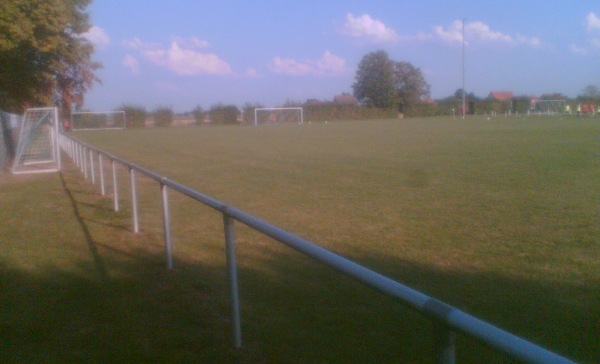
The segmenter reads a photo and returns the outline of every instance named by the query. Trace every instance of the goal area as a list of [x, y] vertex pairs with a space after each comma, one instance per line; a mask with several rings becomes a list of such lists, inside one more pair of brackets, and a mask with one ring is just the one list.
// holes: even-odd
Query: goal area
[[71, 112], [71, 130], [92, 130], [115, 129], [125, 129], [126, 121], [125, 111], [113, 111], [109, 112]]
[[12, 173], [17, 174], [55, 172], [60, 169], [60, 162], [59, 147], [57, 141], [59, 133], [58, 110], [54, 107], [48, 108], [37, 108], [27, 109], [22, 118], [15, 156], [12, 168]]
[[269, 124], [290, 123], [303, 124], [303, 107], [284, 107], [282, 108], [258, 108], [254, 109], [254, 122], [255, 126], [263, 124]]
[[552, 115], [563, 114], [567, 112], [566, 107], [566, 100], [531, 100], [530, 107], [530, 113], [542, 115]]

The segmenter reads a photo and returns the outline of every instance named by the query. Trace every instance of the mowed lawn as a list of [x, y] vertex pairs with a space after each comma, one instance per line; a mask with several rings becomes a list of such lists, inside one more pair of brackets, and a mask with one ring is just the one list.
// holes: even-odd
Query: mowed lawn
[[[600, 353], [600, 120], [559, 117], [438, 118], [247, 127], [207, 127], [81, 132], [72, 135], [268, 221], [529, 340], [581, 362], [597, 362]], [[47, 358], [51, 361], [87, 359], [237, 362], [431, 362], [431, 323], [396, 302], [237, 224], [236, 229], [241, 296], [244, 349], [232, 351], [221, 215], [171, 191], [175, 268], [172, 273], [165, 270], [158, 184], [140, 176], [141, 234], [132, 234], [126, 169], [119, 167], [121, 212], [112, 212], [112, 201], [70, 164], [61, 175], [24, 177], [4, 176], [0, 185], [2, 228], [0, 326], [3, 349], [9, 360]], [[458, 338], [458, 362], [503, 362], [510, 361], [467, 338]]]

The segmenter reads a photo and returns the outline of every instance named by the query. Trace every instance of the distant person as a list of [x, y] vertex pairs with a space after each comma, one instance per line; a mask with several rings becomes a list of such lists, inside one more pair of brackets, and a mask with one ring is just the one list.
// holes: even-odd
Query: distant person
[[64, 124], [64, 131], [69, 131], [71, 127], [70, 122], [69, 120], [65, 120], [63, 126]]

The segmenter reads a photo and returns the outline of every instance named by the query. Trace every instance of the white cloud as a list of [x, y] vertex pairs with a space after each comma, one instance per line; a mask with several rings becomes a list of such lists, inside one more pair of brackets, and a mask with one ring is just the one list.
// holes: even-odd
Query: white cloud
[[315, 69], [317, 74], [337, 74], [343, 71], [345, 66], [345, 61], [344, 59], [333, 54], [329, 51], [326, 51], [322, 57], [316, 61]]
[[541, 45], [541, 41], [539, 38], [535, 37], [526, 37], [522, 36], [519, 34], [517, 34], [516, 39], [517, 43], [528, 45], [535, 47], [537, 47]]
[[514, 40], [508, 35], [504, 34], [500, 32], [492, 31], [489, 26], [481, 22], [477, 21], [477, 22], [466, 23], [466, 33], [470, 36], [479, 39], [489, 41], [496, 41], [509, 43]]
[[[479, 21], [464, 23], [465, 42], [467, 45], [470, 41], [495, 42], [515, 45], [522, 44], [532, 46], [537, 46], [541, 45], [540, 39], [535, 37], [526, 37], [519, 34], [513, 36], [497, 31], [492, 30], [487, 24]], [[438, 26], [434, 27], [434, 34], [440, 39], [449, 43], [462, 43], [463, 39], [463, 22], [455, 19], [447, 29], [442, 26]]]
[[123, 44], [125, 47], [139, 51], [141, 55], [157, 65], [168, 69], [180, 75], [197, 75], [201, 74], [220, 75], [232, 74], [230, 66], [216, 55], [211, 53], [203, 52], [199, 50], [208, 46], [207, 42], [197, 38], [184, 39], [175, 37], [171, 42], [169, 47], [153, 43], [146, 43], [136, 38], [124, 41]]
[[571, 44], [569, 48], [573, 53], [581, 55], [586, 55], [588, 54], [588, 50], [584, 48], [578, 47], [577, 45], [573, 44]]
[[294, 59], [286, 58], [282, 58], [278, 56], [274, 57], [272, 61], [269, 65], [270, 70], [275, 73], [297, 76], [308, 75], [333, 75], [338, 74], [344, 71], [346, 61], [342, 58], [335, 55], [329, 51], [326, 51], [321, 58], [314, 60], [308, 60], [301, 62]]
[[140, 73], [140, 68], [139, 61], [134, 57], [128, 54], [127, 54], [124, 59], [123, 58], [122, 64], [132, 72], [132, 74], [137, 75]]
[[244, 76], [252, 78], [256, 78], [260, 76], [258, 72], [254, 69], [253, 68], [249, 68], [244, 72]]
[[585, 24], [588, 31], [600, 30], [600, 17], [598, 17], [595, 13], [591, 12], [586, 16], [586, 19]]
[[438, 26], [434, 27], [434, 33], [441, 39], [447, 42], [451, 43], [458, 42], [462, 42], [463, 38], [462, 33], [462, 21], [455, 20], [447, 30], [442, 26]]
[[82, 34], [82, 38], [83, 37], [90, 41], [93, 45], [99, 49], [105, 49], [110, 43], [110, 39], [107, 33], [100, 27], [93, 25], [87, 32]]
[[346, 17], [346, 21], [341, 31], [342, 34], [352, 37], [364, 39], [375, 42], [394, 42], [400, 40], [400, 36], [391, 28], [387, 26], [382, 22], [371, 17], [370, 15], [366, 14], [356, 17], [349, 12]]

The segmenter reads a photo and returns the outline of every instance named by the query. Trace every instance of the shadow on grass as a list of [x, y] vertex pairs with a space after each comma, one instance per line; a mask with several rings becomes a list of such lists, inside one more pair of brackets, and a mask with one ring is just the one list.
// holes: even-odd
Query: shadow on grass
[[[82, 259], [63, 261], [51, 258], [32, 263], [35, 267], [27, 270], [0, 259], [0, 350], [3, 362], [146, 362], [339, 363], [358, 362], [363, 363], [434, 362], [431, 347], [431, 323], [398, 303], [288, 249], [268, 248], [269, 254], [257, 255], [255, 250], [261, 247], [246, 237], [245, 230], [239, 228], [238, 245], [244, 349], [232, 350], [225, 268], [203, 263], [194, 257], [179, 256], [175, 245], [176, 268], [172, 271], [165, 270], [163, 251], [157, 252], [161, 237], [154, 233], [138, 236], [122, 230], [124, 217], [90, 218], [93, 212], [86, 209], [105, 203], [86, 193], [80, 193], [71, 187], [71, 176], [61, 176], [62, 189], [85, 240], [68, 248], [83, 251]], [[380, 256], [371, 256], [366, 249], [359, 258], [366, 265], [550, 349], [583, 362], [593, 362], [598, 358], [599, 326], [599, 287], [557, 287], [485, 273], [449, 273], [430, 267]], [[508, 362], [512, 360], [460, 336], [458, 347], [458, 362]], [[49, 244], [61, 237], [48, 235]], [[101, 222], [101, 230], [89, 225]], [[266, 246], [278, 244], [267, 240]]]
[[[107, 273], [105, 265], [101, 257], [91, 234], [81, 214], [76, 200], [70, 188], [67, 184], [63, 173], [59, 173], [63, 189], [71, 204], [73, 214], [83, 233], [90, 253], [97, 270], [102, 280], [107, 280]], [[82, 203], [83, 205], [90, 206], [88, 203]]]

